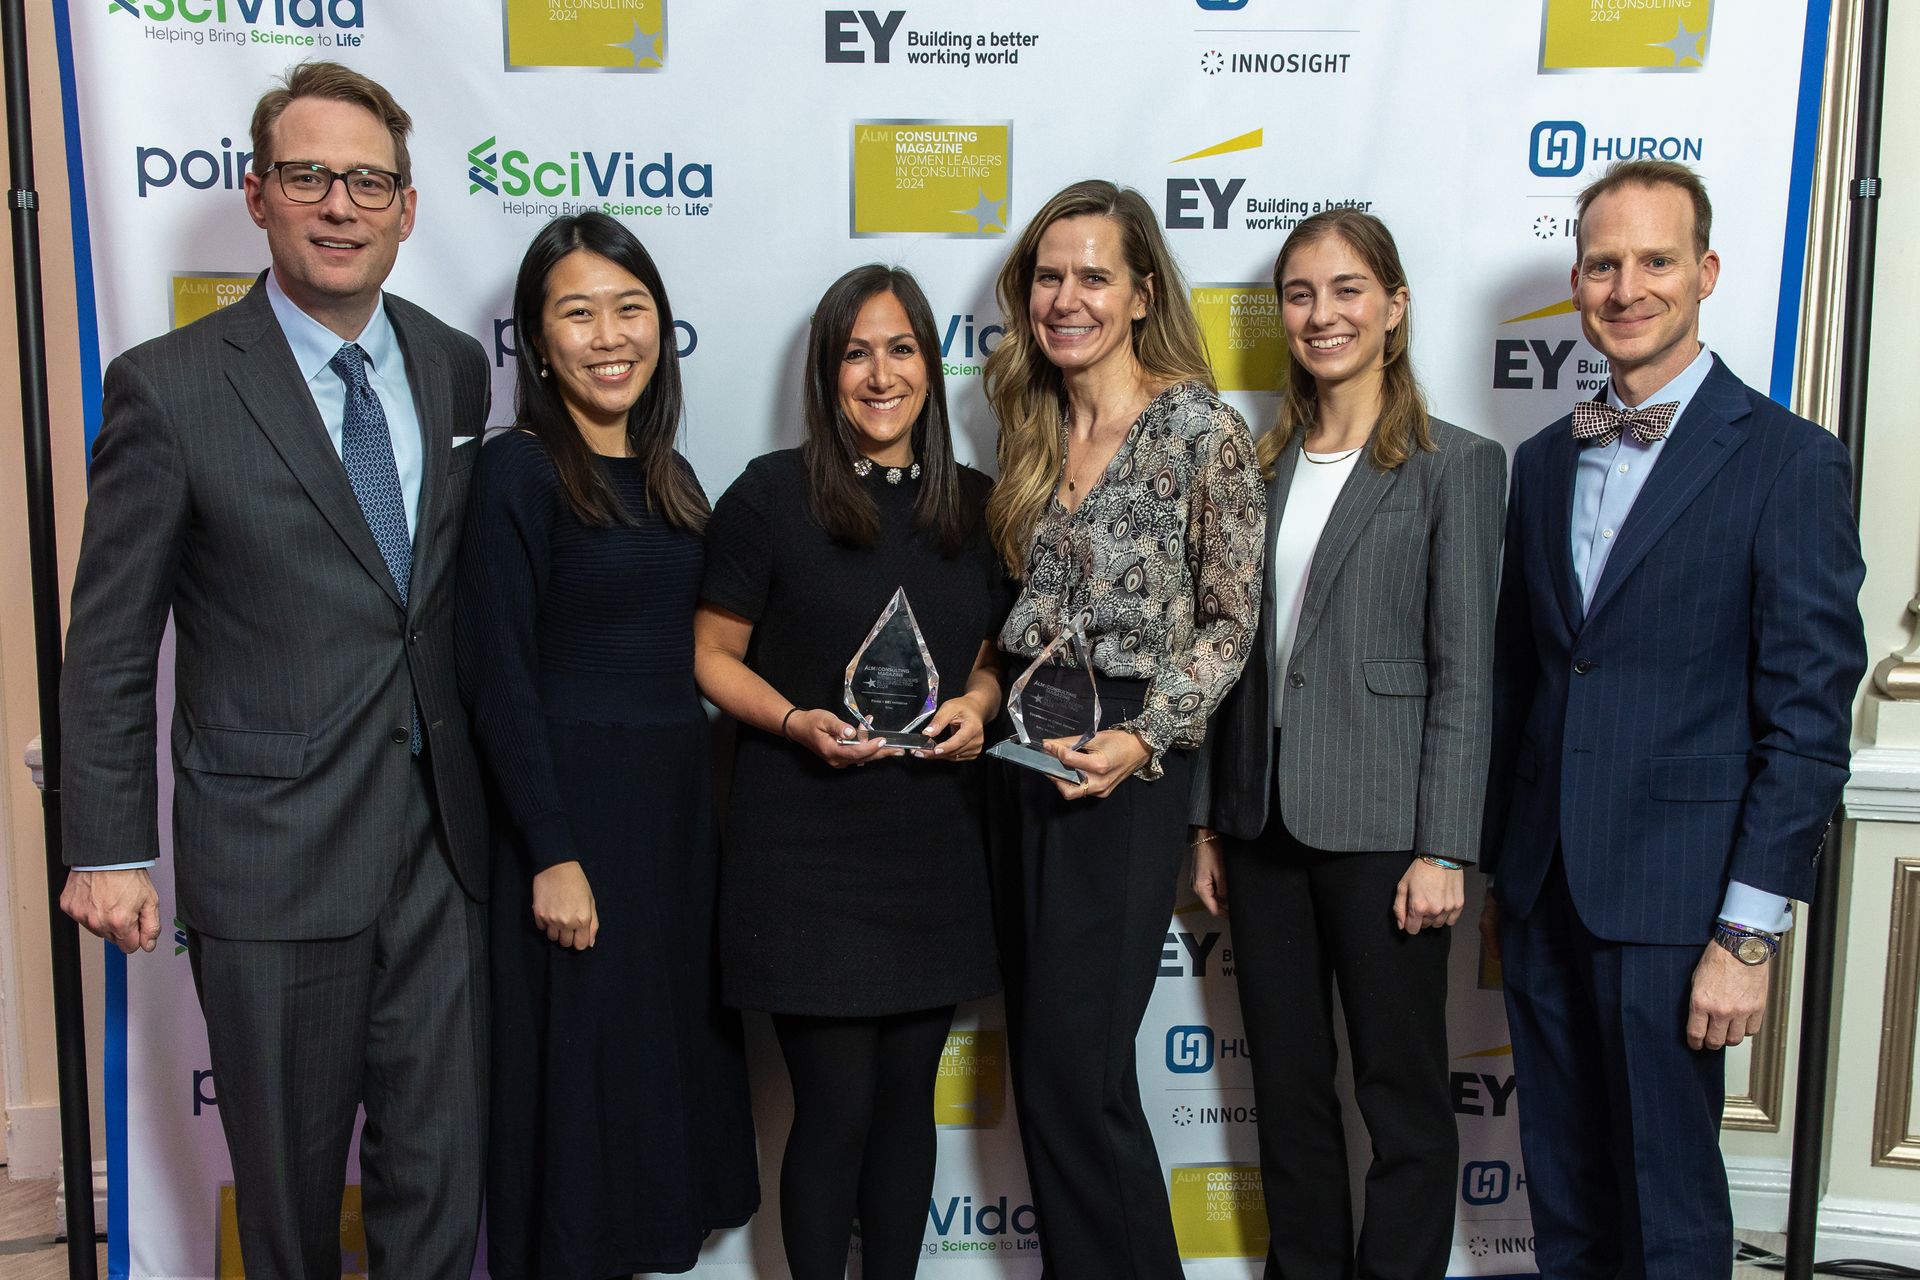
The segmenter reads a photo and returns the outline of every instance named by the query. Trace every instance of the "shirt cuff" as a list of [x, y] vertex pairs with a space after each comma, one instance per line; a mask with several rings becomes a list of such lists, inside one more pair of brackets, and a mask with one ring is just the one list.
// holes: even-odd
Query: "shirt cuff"
[[1718, 918], [1729, 923], [1770, 933], [1784, 933], [1792, 927], [1793, 920], [1791, 899], [1764, 891], [1738, 881], [1729, 881]]
[[149, 869], [156, 865], [158, 859], [148, 858], [148, 859], [111, 864], [105, 864], [69, 867], [70, 871], [95, 872], [140, 869]]

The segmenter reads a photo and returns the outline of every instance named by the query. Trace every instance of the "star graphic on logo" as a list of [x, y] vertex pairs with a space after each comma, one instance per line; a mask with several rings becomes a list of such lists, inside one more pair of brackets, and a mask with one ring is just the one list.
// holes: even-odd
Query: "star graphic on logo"
[[613, 42], [608, 47], [629, 50], [634, 67], [655, 66], [664, 66], [659, 37], [642, 31], [636, 19], [631, 38], [625, 42]]
[[1537, 238], [1544, 240], [1554, 238], [1557, 234], [1557, 221], [1550, 215], [1541, 215], [1533, 221], [1533, 231]]
[[1225, 61], [1224, 56], [1218, 49], [1206, 51], [1202, 56], [1201, 63], [1201, 68], [1207, 75], [1216, 75], [1224, 69]]
[[983, 190], [979, 188], [979, 199], [974, 207], [967, 209], [949, 211], [954, 213], [973, 218], [976, 222], [976, 230], [983, 232], [990, 226], [998, 227], [1003, 233], [1006, 229], [1000, 213], [1000, 207], [1005, 201], [991, 199]]
[[1689, 32], [1682, 21], [1676, 19], [1676, 35], [1666, 42], [1650, 42], [1648, 47], [1668, 49], [1673, 58], [1673, 66], [1677, 67], [1688, 61], [1704, 66], [1704, 55], [1701, 47], [1705, 37], [1705, 32], [1697, 33]]

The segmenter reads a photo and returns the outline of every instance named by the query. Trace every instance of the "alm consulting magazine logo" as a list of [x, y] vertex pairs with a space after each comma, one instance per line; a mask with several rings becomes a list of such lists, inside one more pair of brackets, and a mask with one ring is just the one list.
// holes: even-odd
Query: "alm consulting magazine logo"
[[1705, 69], [1714, 0], [1543, 0], [1539, 72], [1545, 74], [1601, 70], [1623, 70], [1641, 72], [1695, 72]]
[[506, 71], [579, 70], [634, 73], [655, 72], [665, 69], [667, 54], [667, 0], [502, 0], [504, 57]]
[[1197, 1164], [1173, 1166], [1169, 1172], [1169, 1198], [1180, 1257], [1184, 1259], [1261, 1257], [1267, 1252], [1270, 1232], [1264, 1201], [1261, 1174], [1258, 1164]]
[[953, 238], [988, 238], [1006, 235], [1012, 216], [1010, 182], [1011, 121], [870, 120], [853, 122], [850, 146], [850, 234], [854, 237], [925, 235]]
[[1203, 335], [1220, 391], [1278, 392], [1288, 365], [1286, 341], [1275, 288], [1269, 283], [1203, 283], [1189, 287], [1192, 309]]
[[990, 1128], [999, 1125], [1005, 1109], [1005, 1031], [997, 1029], [952, 1030], [941, 1054], [936, 1080], [933, 1120], [937, 1126], [953, 1128]]
[[247, 295], [254, 286], [257, 277], [254, 273], [238, 274], [220, 272], [174, 271], [171, 277], [171, 328], [178, 329], [238, 301]]

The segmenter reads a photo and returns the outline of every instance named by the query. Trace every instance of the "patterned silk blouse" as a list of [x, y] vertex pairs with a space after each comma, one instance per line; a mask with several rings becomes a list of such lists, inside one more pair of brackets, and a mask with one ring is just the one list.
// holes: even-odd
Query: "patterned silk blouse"
[[1248, 427], [1239, 413], [1197, 382], [1173, 384], [1146, 406], [1100, 479], [1072, 513], [1053, 498], [1037, 523], [1025, 566], [1023, 589], [1001, 633], [1001, 647], [1016, 658], [1013, 674], [1078, 617], [1085, 629], [1097, 673], [1149, 681], [1143, 713], [1136, 719], [1109, 727], [1134, 731], [1153, 752], [1138, 776], [1157, 779], [1164, 750], [1200, 745], [1209, 716], [1240, 674], [1257, 630], [1267, 501]]

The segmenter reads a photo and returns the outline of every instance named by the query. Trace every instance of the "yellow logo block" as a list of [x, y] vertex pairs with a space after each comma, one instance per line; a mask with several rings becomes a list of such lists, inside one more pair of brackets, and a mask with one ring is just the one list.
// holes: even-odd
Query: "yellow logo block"
[[962, 238], [1005, 236], [1010, 220], [1010, 122], [903, 121], [866, 121], [853, 124], [851, 148], [851, 234], [856, 237], [918, 234]]
[[1289, 360], [1276, 291], [1270, 284], [1204, 284], [1190, 288], [1192, 308], [1206, 341], [1210, 363], [1221, 391], [1278, 391]]
[[257, 279], [253, 274], [232, 274], [205, 272], [175, 272], [171, 282], [171, 327], [177, 329], [246, 297]]
[[1174, 1166], [1170, 1172], [1169, 1193], [1180, 1256], [1185, 1259], [1256, 1257], [1266, 1254], [1269, 1241], [1269, 1225], [1265, 1209], [1260, 1169], [1257, 1164], [1207, 1164]]
[[666, 0], [504, 0], [505, 70], [588, 69], [615, 72], [654, 72], [665, 68], [667, 32]]
[[988, 1128], [997, 1126], [1003, 1117], [1005, 1100], [1005, 1032], [999, 1029], [954, 1031], [949, 1035], [941, 1056], [936, 1080], [934, 1123], [944, 1127]]
[[[368, 1269], [366, 1240], [361, 1208], [361, 1186], [351, 1184], [344, 1187], [340, 1219], [341, 1277], [365, 1277]], [[216, 1251], [215, 1273], [219, 1280], [243, 1280], [246, 1274], [242, 1261], [237, 1222], [235, 1190], [231, 1184], [223, 1184], [218, 1191], [218, 1237]]]
[[1706, 65], [1713, 0], [1544, 0], [1543, 21], [1539, 70], [1544, 73], [1599, 69], [1628, 69], [1640, 71], [1699, 71]]

